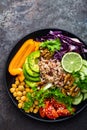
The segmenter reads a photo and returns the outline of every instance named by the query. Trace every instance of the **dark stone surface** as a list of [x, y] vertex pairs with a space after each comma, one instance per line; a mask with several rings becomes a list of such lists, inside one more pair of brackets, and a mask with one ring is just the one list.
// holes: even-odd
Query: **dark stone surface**
[[9, 53], [13, 47], [17, 42], [20, 39], [31, 32], [32, 32], [39, 29], [52, 27], [55, 28], [60, 28], [71, 32], [75, 34], [81, 38], [81, 39], [87, 43], [87, 0], [0, 0], [0, 130], [35, 130], [64, 130], [78, 130], [76, 129], [83, 130], [87, 130], [87, 109], [86, 109], [73, 119], [64, 122], [58, 123], [45, 123], [34, 120], [30, 118], [25, 117], [13, 104], [10, 99], [8, 95], [3, 81], [4, 77], [3, 76], [7, 58], [9, 54]]

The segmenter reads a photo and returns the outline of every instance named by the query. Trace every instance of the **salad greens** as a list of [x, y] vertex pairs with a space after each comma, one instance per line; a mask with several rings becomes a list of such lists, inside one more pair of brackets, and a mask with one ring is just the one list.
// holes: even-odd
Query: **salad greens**
[[40, 46], [43, 48], [48, 48], [49, 51], [53, 52], [57, 50], [60, 50], [61, 46], [61, 43], [59, 38], [58, 38], [54, 40], [47, 40], [43, 42], [42, 42]]
[[46, 98], [54, 97], [55, 99], [67, 105], [67, 108], [69, 108], [69, 110], [72, 109], [72, 105], [71, 107], [72, 103], [72, 97], [68, 96], [66, 96], [62, 93], [61, 92], [58, 88], [52, 87], [51, 88], [45, 89], [41, 89], [38, 91], [39, 90], [35, 88], [33, 91], [33, 93], [28, 92], [27, 95], [28, 101], [24, 103], [24, 105], [23, 109], [26, 110], [27, 110], [31, 107], [32, 107], [33, 104], [35, 100], [39, 101], [39, 105], [38, 103], [39, 107], [44, 106], [44, 102]]

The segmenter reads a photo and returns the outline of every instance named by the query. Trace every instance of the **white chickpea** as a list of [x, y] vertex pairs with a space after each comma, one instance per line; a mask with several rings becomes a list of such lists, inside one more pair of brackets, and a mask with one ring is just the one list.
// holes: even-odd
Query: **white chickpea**
[[37, 113], [38, 111], [38, 109], [36, 107], [33, 111], [33, 113]]
[[16, 80], [15, 83], [17, 85], [19, 85], [20, 81], [19, 83], [19, 80]]
[[26, 101], [26, 96], [22, 96], [21, 99], [23, 102]]
[[18, 92], [18, 88], [16, 88], [16, 92]]
[[17, 92], [14, 92], [13, 95], [15, 98], [17, 96]]
[[33, 104], [38, 105], [38, 101], [37, 100], [33, 102], [35, 103]]
[[24, 87], [25, 83], [26, 82], [21, 82], [21, 86], [22, 84]]
[[18, 86], [16, 84], [12, 84], [12, 87], [15, 88]]
[[23, 91], [23, 95], [25, 96], [26, 95], [26, 91]]
[[26, 88], [26, 92], [30, 92], [30, 89], [28, 88]]
[[21, 96], [20, 97], [22, 96], [22, 92], [21, 91], [17, 91], [17, 96]]
[[19, 100], [22, 98], [17, 96], [16, 99], [16, 100], [20, 101]]
[[26, 83], [25, 86], [26, 88], [30, 88], [29, 87]]
[[24, 103], [18, 103], [18, 108], [22, 108], [23, 104]]
[[19, 103], [23, 102], [20, 100], [22, 99], [18, 100]]
[[29, 92], [32, 93], [33, 91], [31, 88]]
[[18, 90], [23, 91], [24, 90], [24, 86], [23, 85], [19, 85], [18, 88]]
[[10, 92], [12, 93], [15, 92], [15, 88], [10, 88]]
[[32, 107], [28, 110], [31, 112], [33, 112], [33, 107]]

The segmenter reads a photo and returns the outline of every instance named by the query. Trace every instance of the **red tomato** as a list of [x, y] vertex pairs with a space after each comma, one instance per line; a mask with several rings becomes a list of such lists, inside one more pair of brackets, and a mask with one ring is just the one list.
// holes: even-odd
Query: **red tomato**
[[43, 109], [42, 106], [39, 110], [40, 114], [42, 118], [47, 117], [50, 119], [55, 119], [59, 117], [60, 116], [67, 116], [71, 114], [67, 108], [66, 108], [65, 104], [61, 103], [57, 101], [53, 98], [45, 100], [45, 105]]
[[66, 108], [65, 104], [61, 103], [57, 101], [53, 98], [52, 97], [51, 102], [55, 109], [65, 109]]
[[66, 116], [70, 115], [70, 113], [68, 109], [58, 109], [57, 112], [59, 116]]
[[46, 115], [45, 110], [46, 109], [41, 107], [39, 110], [39, 112], [42, 118], [44, 118]]
[[57, 112], [52, 105], [49, 105], [49, 106], [45, 108], [46, 112], [46, 116], [50, 119], [56, 119], [58, 117], [58, 113]]

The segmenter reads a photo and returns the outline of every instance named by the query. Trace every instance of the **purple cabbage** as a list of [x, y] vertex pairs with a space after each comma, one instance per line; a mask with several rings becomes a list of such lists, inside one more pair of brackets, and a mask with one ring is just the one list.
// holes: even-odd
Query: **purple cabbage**
[[54, 58], [55, 58], [61, 61], [62, 58], [65, 53], [73, 51], [74, 52], [76, 52], [80, 54], [84, 57], [84, 53], [87, 53], [87, 50], [85, 45], [79, 41], [78, 42], [67, 36], [62, 34], [62, 31], [50, 31], [47, 35], [40, 38], [41, 39], [36, 39], [41, 42], [48, 40], [50, 40], [58, 38], [60, 39], [62, 45], [60, 51], [55, 51], [54, 54]]

